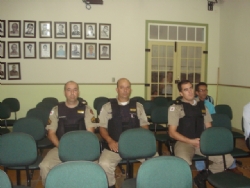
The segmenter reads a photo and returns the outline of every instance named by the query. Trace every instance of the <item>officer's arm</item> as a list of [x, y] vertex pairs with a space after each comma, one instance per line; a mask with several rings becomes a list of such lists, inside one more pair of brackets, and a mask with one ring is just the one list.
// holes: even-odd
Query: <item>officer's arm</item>
[[95, 127], [90, 127], [85, 129], [88, 130], [86, 131], [93, 132], [94, 134], [95, 130]]
[[48, 135], [47, 136], [52, 143], [57, 147], [59, 146], [59, 141], [57, 135], [56, 137], [56, 132], [54, 130], [50, 129], [48, 131]]
[[212, 127], [212, 126], [211, 122], [207, 122], [206, 124], [205, 122], [205, 127], [208, 128]]
[[140, 126], [145, 129], [149, 129], [149, 126], [147, 125], [142, 125], [144, 126]]
[[106, 128], [102, 127], [100, 127], [99, 132], [100, 130], [100, 135], [101, 135], [103, 139], [105, 139], [108, 144], [111, 151], [118, 152], [118, 143], [110, 137]]

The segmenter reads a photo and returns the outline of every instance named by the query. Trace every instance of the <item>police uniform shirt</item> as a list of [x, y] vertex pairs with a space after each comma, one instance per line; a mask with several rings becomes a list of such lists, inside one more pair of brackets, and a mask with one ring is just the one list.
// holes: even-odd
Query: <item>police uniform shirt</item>
[[[185, 116], [183, 105], [178, 105], [174, 104], [170, 106], [168, 110], [168, 125], [172, 125], [177, 126], [179, 125], [179, 119]], [[206, 113], [204, 117], [204, 123], [212, 122], [212, 119], [210, 114], [207, 108], [206, 109]], [[194, 99], [194, 105], [193, 103], [194, 107], [197, 103], [199, 101], [196, 99]]]
[[247, 139], [250, 135], [250, 103], [249, 103], [245, 105], [243, 109], [243, 123], [244, 131], [245, 139]]
[[[101, 127], [107, 128], [108, 126], [108, 121], [112, 118], [112, 114], [111, 103], [109, 102], [105, 104], [104, 104], [100, 112], [99, 119], [100, 122], [99, 125]], [[149, 125], [149, 121], [148, 123], [147, 118], [144, 110], [143, 105], [137, 102], [136, 103], [137, 115], [140, 122], [140, 126], [142, 126]], [[118, 105], [125, 105], [129, 103], [122, 103], [117, 100], [118, 101]], [[132, 114], [131, 115], [132, 117]]]
[[[53, 108], [50, 113], [48, 125], [46, 126], [46, 130], [52, 130], [56, 131], [57, 130], [59, 118], [58, 117], [58, 106], [57, 106], [53, 107]], [[96, 125], [97, 124], [91, 122], [94, 122], [95, 118], [92, 110], [87, 104], [86, 107], [84, 114], [85, 112], [85, 117], [84, 119], [86, 127], [86, 129], [91, 127], [95, 127]]]

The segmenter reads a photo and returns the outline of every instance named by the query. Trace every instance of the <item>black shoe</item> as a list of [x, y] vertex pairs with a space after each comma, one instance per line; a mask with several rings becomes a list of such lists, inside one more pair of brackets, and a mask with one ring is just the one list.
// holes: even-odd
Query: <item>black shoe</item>
[[209, 170], [208, 171], [206, 170], [202, 170], [202, 171], [197, 174], [197, 175], [194, 179], [194, 185], [195, 183], [196, 187], [201, 188], [206, 188], [206, 183], [207, 177], [211, 174], [213, 173]]
[[115, 188], [115, 185], [111, 186], [107, 187], [109, 188]]

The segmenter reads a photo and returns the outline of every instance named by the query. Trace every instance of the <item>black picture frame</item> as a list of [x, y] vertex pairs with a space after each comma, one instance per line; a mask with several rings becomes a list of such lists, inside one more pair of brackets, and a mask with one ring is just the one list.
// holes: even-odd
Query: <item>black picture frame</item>
[[0, 62], [0, 79], [2, 80], [6, 80], [6, 62]]
[[21, 72], [20, 63], [18, 62], [11, 62], [13, 63], [8, 63], [8, 80], [21, 80]]
[[21, 50], [20, 41], [9, 41], [8, 44], [8, 58], [21, 58]]
[[0, 41], [0, 58], [5, 58], [5, 41]]
[[92, 39], [97, 39], [97, 24], [95, 23], [84, 23], [84, 27], [85, 39], [90, 39], [94, 40]]
[[97, 59], [97, 43], [85, 43], [85, 54], [84, 52], [85, 56], [84, 55], [85, 59], [88, 59], [93, 60]]
[[101, 43], [99, 45], [99, 60], [111, 60], [111, 44], [107, 44]]
[[57, 38], [67, 38], [67, 22], [54, 22], [54, 37]]
[[35, 59], [36, 57], [36, 42], [32, 41], [34, 42], [26, 42], [22, 43], [24, 44], [23, 46], [24, 58], [27, 59]]
[[23, 23], [23, 37], [26, 38], [36, 38], [36, 21], [32, 20], [24, 20]]
[[40, 38], [52, 38], [52, 22], [50, 21], [40, 21], [39, 24], [39, 32]]
[[4, 38], [6, 35], [6, 29], [5, 20], [0, 20], [0, 37]]
[[55, 47], [54, 52], [54, 58], [57, 59], [67, 59], [67, 42], [55, 42], [54, 49]]
[[9, 20], [8, 23], [8, 37], [13, 38], [20, 38], [21, 36], [21, 21], [19, 20]]
[[99, 40], [111, 40], [111, 24], [101, 23], [99, 25]]
[[42, 59], [52, 59], [52, 42], [39, 42], [39, 58]]
[[71, 42], [70, 45], [70, 59], [82, 59], [82, 43], [75, 43]]
[[70, 22], [70, 39], [82, 39], [82, 22]]

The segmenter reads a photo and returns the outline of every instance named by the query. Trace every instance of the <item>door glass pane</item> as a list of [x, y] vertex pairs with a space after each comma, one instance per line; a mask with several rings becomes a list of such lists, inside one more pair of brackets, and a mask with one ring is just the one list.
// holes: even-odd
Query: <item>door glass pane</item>
[[160, 47], [159, 45], [159, 56], [162, 57], [166, 57], [166, 46], [161, 45]]
[[157, 96], [158, 94], [158, 84], [151, 84], [151, 95], [153, 95]]
[[168, 58], [167, 61], [167, 70], [172, 71], [173, 71], [173, 58]]
[[177, 40], [177, 26], [169, 26], [169, 39], [172, 40]]
[[159, 39], [165, 40], [169, 39], [167, 38], [168, 34], [168, 26], [160, 26], [159, 30], [160, 29], [159, 35]]
[[186, 74], [187, 70], [187, 59], [182, 59], [181, 62], [181, 80], [186, 80], [187, 78]]
[[204, 41], [204, 28], [196, 28], [196, 41]]
[[158, 57], [158, 46], [157, 45], [153, 45], [152, 48], [152, 57]]
[[149, 38], [152, 39], [158, 39], [158, 26], [156, 25], [150, 25]]
[[159, 70], [165, 71], [166, 69], [166, 59], [164, 58], [159, 58]]
[[167, 46], [167, 57], [169, 57], [173, 58], [174, 54], [174, 46]]
[[186, 27], [178, 27], [178, 40], [186, 40]]
[[158, 58], [152, 58], [151, 65], [151, 70], [158, 70]]
[[202, 48], [200, 47], [196, 47], [195, 50], [195, 58], [201, 58], [202, 52]]
[[195, 47], [192, 46], [188, 47], [188, 58], [194, 58], [194, 48]]
[[195, 41], [195, 28], [192, 27], [188, 27], [188, 31], [187, 36], [188, 41]]
[[158, 81], [158, 72], [152, 72], [151, 75], [151, 82], [157, 83]]
[[185, 46], [181, 47], [181, 58], [187, 58], [187, 48], [188, 47]]

